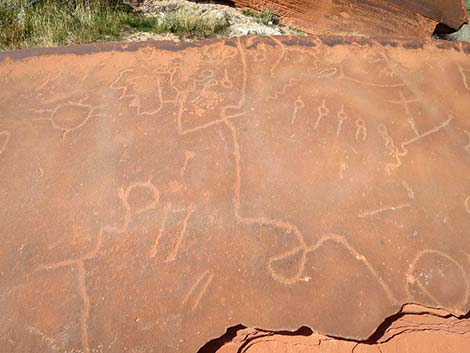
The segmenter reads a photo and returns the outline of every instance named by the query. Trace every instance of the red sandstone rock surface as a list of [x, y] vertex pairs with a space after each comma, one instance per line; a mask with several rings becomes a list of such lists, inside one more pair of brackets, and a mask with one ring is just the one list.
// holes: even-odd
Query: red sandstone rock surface
[[397, 319], [390, 324], [377, 342], [353, 342], [329, 337], [314, 333], [302, 335], [294, 333], [289, 335], [258, 331], [251, 329], [240, 330], [234, 338], [218, 349], [216, 348], [218, 341], [211, 346], [207, 345], [200, 353], [207, 353], [215, 351], [219, 353], [358, 353], [451, 353], [468, 352], [470, 345], [470, 319], [457, 319], [453, 317], [442, 317], [428, 314], [412, 315], [407, 314]]
[[283, 22], [294, 26], [312, 34], [340, 34], [350, 33], [372, 36], [431, 37], [437, 24], [442, 23], [451, 28], [457, 30], [463, 24], [467, 22], [467, 16], [464, 5], [463, 0], [376, 0], [372, 1], [354, 0], [270, 0], [266, 1], [248, 0], [234, 0], [238, 6], [245, 6], [260, 10], [271, 8], [283, 18]]
[[[332, 37], [253, 37], [197, 43], [168, 43], [114, 44], [0, 53], [0, 259], [0, 346], [7, 352], [193, 352], [237, 323], [268, 330], [294, 330], [305, 325], [324, 335], [358, 340], [367, 339], [387, 317], [400, 311], [404, 304], [416, 303], [460, 316], [469, 313], [470, 225], [470, 69], [470, 45], [412, 40], [373, 40]], [[465, 325], [467, 321], [450, 319], [442, 327]]]

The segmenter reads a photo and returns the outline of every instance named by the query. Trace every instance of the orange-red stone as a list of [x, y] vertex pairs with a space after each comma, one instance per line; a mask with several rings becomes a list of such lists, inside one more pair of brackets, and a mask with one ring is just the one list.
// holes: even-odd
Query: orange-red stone
[[351, 339], [367, 339], [385, 319], [410, 302], [443, 309], [457, 316], [469, 313], [470, 226], [470, 45], [412, 40], [376, 40], [330, 37], [252, 37], [196, 43], [167, 43], [113, 44], [0, 53], [0, 300], [1, 304], [0, 345], [5, 352], [192, 352], [237, 323], [269, 330], [292, 330], [305, 325], [322, 334]]
[[243, 7], [249, 7], [260, 10], [272, 9], [283, 18], [283, 23], [292, 25], [312, 34], [351, 34], [371, 36], [430, 37], [436, 28], [437, 24], [441, 23], [454, 30], [459, 29], [468, 19], [463, 0], [374, 0], [370, 1], [358, 0], [253, 0], [234, 0], [235, 5]]

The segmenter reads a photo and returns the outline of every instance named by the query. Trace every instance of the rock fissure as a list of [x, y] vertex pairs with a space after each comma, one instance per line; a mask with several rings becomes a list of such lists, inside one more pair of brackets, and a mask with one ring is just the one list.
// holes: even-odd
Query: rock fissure
[[[196, 352], [199, 353], [251, 353], [264, 351], [255, 349], [255, 344], [269, 350], [268, 346], [276, 346], [275, 353], [284, 353], [299, 352], [303, 352], [304, 347], [319, 347], [328, 343], [334, 343], [334, 345], [324, 352], [330, 353], [361, 352], [370, 352], [362, 347], [376, 349], [379, 353], [383, 353], [382, 349], [384, 346], [387, 352], [401, 352], [387, 349], [389, 343], [397, 345], [397, 341], [404, 341], [411, 340], [413, 335], [429, 335], [439, 337], [444, 341], [449, 340], [451, 336], [463, 337], [470, 345], [470, 312], [462, 316], [457, 316], [451, 313], [446, 312], [439, 308], [422, 307], [415, 304], [405, 304], [400, 311], [384, 320], [370, 337], [364, 340], [358, 340], [326, 335], [322, 335], [305, 326], [295, 331], [270, 331], [259, 328], [250, 328], [241, 324], [227, 328], [225, 334], [208, 342]], [[426, 352], [424, 348], [418, 347], [415, 352]], [[454, 352], [449, 350], [444, 352]]]

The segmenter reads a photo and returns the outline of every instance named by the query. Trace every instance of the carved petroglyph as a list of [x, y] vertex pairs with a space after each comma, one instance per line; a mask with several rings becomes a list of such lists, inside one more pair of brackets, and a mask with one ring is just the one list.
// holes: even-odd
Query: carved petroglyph
[[[282, 229], [286, 234], [293, 235], [300, 245], [283, 254], [275, 256], [269, 259], [267, 266], [272, 277], [277, 281], [285, 285], [291, 285], [297, 283], [301, 280], [307, 257], [307, 251], [308, 247], [303, 235], [298, 228], [298, 227], [287, 222], [279, 220], [261, 217], [257, 218], [242, 217], [238, 215], [238, 219], [241, 224], [252, 225]], [[294, 275], [288, 277], [276, 272], [272, 265], [275, 262], [298, 254], [300, 253], [301, 257], [299, 263], [299, 267]]]
[[348, 168], [348, 164], [346, 162], [342, 161], [340, 164], [339, 169], [339, 177], [342, 181], [344, 178], [344, 173], [347, 169]]
[[[127, 214], [126, 219], [131, 217], [133, 215], [138, 215], [143, 213], [151, 209], [155, 209], [160, 199], [160, 193], [157, 187], [151, 182], [151, 177], [145, 182], [135, 182], [131, 184], [125, 189], [120, 188], [119, 192], [120, 198], [122, 201]], [[146, 205], [140, 206], [135, 206], [131, 205], [131, 195], [133, 191], [137, 191], [139, 189], [148, 190], [152, 196], [151, 201], [148, 201]]]
[[[226, 125], [231, 133], [233, 153], [235, 162], [235, 171], [236, 177], [233, 197], [233, 201], [235, 216], [238, 222], [242, 224], [264, 226], [269, 226], [282, 229], [288, 234], [293, 234], [301, 246], [305, 251], [307, 246], [304, 237], [298, 228], [290, 223], [279, 220], [271, 219], [263, 217], [253, 218], [241, 216], [241, 205], [241, 161], [240, 150], [238, 140], [238, 135], [236, 129], [230, 121], [226, 121]], [[272, 269], [271, 274], [274, 278], [282, 283], [291, 284], [298, 282], [299, 280], [302, 269], [299, 269], [299, 272], [291, 278], [276, 273]], [[305, 252], [302, 256], [301, 263], [305, 262]]]
[[401, 143], [399, 148], [396, 145], [393, 139], [388, 132], [387, 127], [383, 124], [378, 125], [378, 131], [380, 135], [385, 141], [385, 146], [388, 151], [389, 155], [395, 159], [395, 163], [388, 163], [385, 165], [385, 169], [388, 175], [391, 175], [392, 171], [402, 165], [402, 158], [408, 154], [408, 146], [421, 140], [422, 139], [427, 137], [438, 132], [449, 125], [449, 124], [454, 118], [455, 116], [449, 115], [448, 119], [433, 128], [426, 131], [420, 134]]
[[[303, 281], [303, 276], [308, 254], [315, 251], [319, 247], [326, 241], [335, 241], [345, 247], [357, 260], [362, 261], [367, 268], [382, 287], [390, 301], [394, 303], [397, 301], [389, 287], [366, 259], [364, 256], [359, 253], [349, 244], [345, 238], [337, 235], [325, 235], [315, 244], [309, 247], [306, 242], [304, 236], [298, 227], [288, 222], [264, 217], [259, 217], [255, 218], [242, 216], [240, 207], [241, 203], [240, 195], [241, 183], [241, 159], [237, 131], [230, 121], [225, 122], [231, 133], [232, 137], [233, 152], [235, 160], [236, 181], [235, 185], [233, 202], [235, 211], [235, 215], [239, 223], [251, 225], [267, 226], [282, 229], [288, 234], [293, 234], [298, 241], [299, 245], [282, 254], [271, 257], [268, 261], [268, 269], [273, 279], [285, 285], [292, 285]], [[300, 254], [299, 267], [295, 274], [288, 277], [281, 274], [277, 273], [273, 266], [274, 263], [296, 255]]]
[[273, 36], [270, 36], [270, 37], [276, 44], [280, 46], [281, 50], [281, 53], [278, 58], [271, 67], [270, 74], [271, 72], [271, 76], [274, 76], [275, 74], [275, 70], [280, 63], [284, 57], [286, 53], [286, 49], [284, 45], [280, 40]]
[[462, 66], [458, 65], [458, 68], [463, 80], [463, 83], [466, 89], [470, 91], [470, 70], [466, 69], [465, 70]]
[[50, 112], [50, 117], [46, 118], [35, 118], [34, 121], [39, 121], [43, 120], [48, 121], [52, 124], [53, 128], [61, 132], [63, 140], [70, 133], [81, 128], [93, 117], [102, 117], [105, 115], [98, 113], [101, 107], [96, 107], [80, 102], [70, 102], [63, 105], [58, 105], [54, 110], [44, 110], [41, 112]]
[[465, 131], [466, 136], [467, 134], [468, 141], [467, 145], [464, 146], [464, 150], [469, 154], [470, 154], [470, 133], [467, 131]]
[[[84, 261], [85, 261], [86, 257], [77, 259], [73, 260], [68, 260], [57, 263], [45, 265], [38, 266], [36, 270], [51, 270], [58, 269], [71, 266], [73, 271], [77, 273], [78, 284], [78, 288], [82, 304], [79, 321], [80, 325], [80, 329], [82, 349], [84, 353], [90, 353], [88, 327], [88, 321], [90, 313], [90, 300], [87, 289], [86, 280], [86, 273]], [[95, 254], [93, 257], [97, 255]]]
[[191, 151], [184, 151], [185, 157], [182, 168], [180, 170], [180, 176], [183, 177], [184, 177], [188, 164], [195, 156], [195, 153]]
[[[159, 192], [150, 179], [145, 182], [135, 182], [131, 184], [126, 188], [120, 188], [118, 191], [118, 196], [125, 211], [124, 220], [121, 227], [103, 226], [100, 230], [94, 247], [91, 251], [80, 257], [71, 259], [64, 260], [59, 262], [40, 265], [36, 266], [36, 271], [54, 270], [71, 267], [77, 274], [79, 291], [82, 302], [82, 307], [80, 317], [81, 339], [82, 347], [84, 353], [90, 352], [88, 330], [88, 322], [90, 314], [90, 299], [87, 290], [86, 277], [87, 279], [86, 265], [86, 261], [91, 260], [97, 257], [101, 250], [103, 242], [104, 234], [108, 232], [122, 233], [127, 234], [129, 225], [133, 217], [155, 208], [159, 201]], [[148, 204], [139, 207], [135, 207], [130, 200], [132, 191], [140, 188], [148, 189], [154, 198]]]
[[111, 83], [110, 88], [121, 92], [118, 100], [122, 100], [126, 98], [130, 100], [129, 106], [136, 108], [138, 116], [145, 116], [154, 115], [160, 112], [163, 108], [165, 104], [175, 104], [177, 100], [176, 95], [170, 99], [164, 97], [163, 92], [163, 85], [162, 81], [167, 80], [172, 86], [176, 70], [171, 70], [166, 67], [162, 68], [151, 69], [147, 68], [146, 71], [137, 71], [132, 68], [125, 69], [120, 72], [115, 80]]
[[266, 98], [266, 101], [271, 101], [271, 100], [275, 101], [279, 98], [285, 96], [288, 90], [296, 85], [296, 83], [300, 82], [300, 79], [290, 78], [287, 84], [283, 85], [281, 89], [277, 91], [273, 92], [275, 93], [271, 95]]
[[454, 115], [449, 115], [447, 120], [444, 121], [440, 124], [431, 129], [419, 134], [418, 136], [409, 139], [402, 143], [401, 144], [402, 151], [403, 150], [407, 152], [405, 147], [422, 139], [438, 132], [449, 125], [450, 122], [454, 119]]
[[470, 285], [467, 273], [460, 263], [449, 255], [439, 250], [431, 249], [426, 249], [419, 252], [415, 258], [411, 263], [405, 276], [406, 279], [405, 284], [405, 288], [409, 298], [413, 299], [409, 288], [410, 285], [416, 285], [427, 297], [433, 301], [435, 305], [441, 307], [443, 306], [439, 299], [428, 290], [427, 287], [428, 283], [423, 283], [423, 277], [425, 282], [432, 280], [432, 274], [422, 273], [417, 277], [415, 274], [417, 265], [422, 258], [426, 256], [435, 256], [440, 257], [454, 265], [460, 273], [465, 287], [461, 296], [462, 297], [458, 305], [463, 307], [467, 304], [470, 296]]
[[346, 114], [344, 109], [344, 105], [341, 105], [341, 107], [339, 111], [337, 112], [338, 122], [336, 133], [336, 136], [339, 137], [339, 135], [340, 135], [343, 123], [348, 119], [348, 115]]
[[401, 183], [405, 190], [406, 190], [408, 197], [412, 200], [416, 199], [415, 198], [415, 194], [413, 190], [406, 181], [403, 180]]
[[339, 72], [338, 78], [347, 81], [370, 87], [383, 88], [399, 88], [406, 87], [406, 84], [401, 82], [399, 83], [393, 83], [389, 84], [383, 83], [369, 82], [351, 77], [345, 75], [343, 67], [340, 67]]
[[66, 351], [63, 347], [58, 344], [57, 341], [50, 337], [45, 333], [41, 330], [35, 327], [31, 326], [27, 326], [26, 329], [27, 332], [34, 335], [39, 337], [42, 341], [46, 343], [49, 348], [55, 352], [60, 352], [65, 353]]
[[396, 206], [391, 206], [383, 207], [378, 209], [365, 211], [360, 212], [358, 216], [360, 218], [372, 217], [389, 211], [395, 211], [410, 207], [411, 206], [407, 203], [403, 203], [405, 204], [400, 204]]
[[305, 106], [305, 102], [304, 104], [303, 100], [299, 97], [298, 96], [294, 103], [294, 108], [291, 120], [291, 124], [294, 124], [298, 111], [303, 109]]
[[167, 219], [171, 209], [171, 204], [167, 204], [163, 212], [163, 216], [160, 228], [158, 233], [155, 239], [149, 252], [149, 257], [151, 258], [155, 257], [158, 251], [158, 247], [161, 239], [165, 231], [165, 227]]
[[318, 107], [317, 112], [318, 110], [318, 115], [314, 125], [314, 129], [317, 129], [322, 119], [329, 115], [329, 110], [327, 106], [326, 105], [326, 99], [323, 99], [322, 102], [321, 106]]
[[44, 82], [39, 85], [36, 89], [36, 91], [39, 91], [43, 89], [50, 83], [54, 81], [62, 75], [62, 71], [59, 71], [55, 73], [48, 73], [47, 77], [44, 81]]
[[111, 83], [110, 88], [118, 90], [122, 91], [121, 92], [121, 96], [120, 94], [119, 99], [122, 99], [127, 97], [131, 97], [133, 96], [128, 94], [129, 87], [126, 85], [124, 85], [120, 82], [126, 78], [124, 77], [130, 76], [135, 73], [133, 69], [125, 69], [119, 73], [117, 78]]
[[237, 48], [230, 46], [213, 46], [215, 47], [210, 47], [205, 50], [205, 56], [204, 61], [211, 64], [212, 67], [216, 67], [220, 66], [228, 59], [234, 58], [239, 53]]
[[377, 128], [379, 134], [383, 139], [385, 143], [385, 146], [387, 150], [389, 155], [395, 159], [395, 163], [387, 163], [385, 167], [386, 171], [390, 175], [392, 170], [399, 167], [402, 163], [401, 161], [399, 148], [395, 144], [394, 140], [390, 135], [387, 128], [384, 124], [380, 124]]
[[464, 201], [464, 206], [467, 213], [470, 214], [470, 196], [467, 196]]
[[[308, 254], [313, 252], [324, 243], [328, 241], [336, 242], [341, 244], [359, 261], [363, 262], [374, 278], [376, 278], [391, 302], [395, 303], [396, 299], [388, 286], [369, 263], [364, 256], [360, 254], [342, 237], [334, 235], [328, 235], [323, 237], [314, 245], [309, 247], [306, 242], [304, 236], [297, 226], [285, 221], [263, 217], [253, 217], [243, 216], [241, 212], [241, 197], [240, 193], [241, 185], [241, 157], [237, 131], [230, 119], [226, 116], [219, 120], [208, 123], [189, 130], [184, 130], [181, 123], [180, 115], [179, 114], [178, 125], [178, 132], [183, 135], [192, 133], [223, 122], [228, 129], [231, 136], [236, 178], [233, 195], [233, 205], [237, 222], [241, 224], [278, 228], [294, 236], [299, 245], [288, 251], [282, 254], [271, 257], [267, 262], [268, 269], [273, 279], [285, 285], [292, 285], [304, 281], [303, 274]], [[275, 262], [285, 260], [283, 259], [300, 254], [299, 266], [296, 272], [290, 276], [286, 276], [276, 272], [273, 266]], [[356, 139], [365, 141], [367, 134], [367, 128], [363, 119], [356, 120]], [[321, 120], [329, 114], [329, 110], [326, 104], [326, 99], [323, 99], [322, 104], [318, 109], [318, 116], [315, 125], [315, 130], [319, 125]], [[246, 76], [244, 76], [244, 84], [242, 88], [242, 97], [238, 106], [242, 105], [245, 99], [246, 83]], [[343, 106], [338, 113], [338, 118], [343, 121], [347, 118]], [[193, 287], [199, 286], [199, 284], [207, 275], [203, 274]], [[272, 66], [272, 72], [277, 65]], [[242, 56], [242, 63], [244, 60], [244, 56]], [[188, 296], [192, 294], [192, 289]]]
[[202, 299], [206, 293], [215, 275], [208, 270], [205, 270], [202, 274], [196, 281], [192, 286], [182, 301], [182, 305], [185, 306], [186, 304], [190, 305], [192, 311], [196, 311], [199, 306]]
[[0, 134], [0, 155], [5, 151], [7, 146], [9, 142], [11, 137], [11, 133], [8, 131], [1, 131]]
[[[470, 146], [463, 117], [465, 104], [460, 93], [446, 107], [428, 95], [426, 77], [440, 78], [441, 73], [431, 73], [401, 44], [353, 44], [321, 37], [328, 47], [321, 50], [322, 67], [343, 64], [347, 75], [367, 82], [359, 84], [339, 78], [335, 68], [311, 68], [310, 58], [293, 51], [295, 40], [281, 37], [282, 49], [272, 40], [258, 37], [251, 40], [264, 42], [265, 52], [246, 49], [249, 71], [247, 92], [242, 91], [244, 48], [237, 47], [237, 38], [219, 43], [236, 51], [237, 56], [224, 66], [207, 65], [205, 48], [214, 44], [149, 45], [152, 58], [143, 64], [137, 57], [141, 47], [132, 45], [130, 53], [117, 45], [103, 54], [94, 52], [80, 57], [94, 66], [88, 68], [90, 79], [77, 85], [78, 74], [51, 82], [38, 94], [33, 89], [44, 82], [51, 65], [42, 69], [24, 97], [30, 104], [6, 112], [1, 130], [8, 129], [13, 134], [2, 154], [5, 185], [0, 192], [2, 200], [14, 195], [19, 211], [28, 186], [35, 186], [33, 197], [53, 197], [44, 212], [54, 212], [63, 199], [66, 209], [60, 223], [43, 223], [34, 240], [32, 263], [45, 262], [38, 269], [58, 272], [33, 274], [55, 287], [61, 284], [60, 272], [74, 276], [65, 289], [73, 291], [73, 306], [65, 316], [53, 310], [61, 295], [42, 298], [32, 306], [32, 315], [17, 305], [35, 298], [29, 277], [14, 277], [21, 269], [22, 256], [12, 257], [11, 284], [27, 283], [6, 313], [27, 319], [59, 343], [93, 351], [101, 340], [109, 350], [146, 350], [156, 338], [163, 351], [196, 351], [215, 329], [204, 324], [196, 338], [179, 343], [180, 335], [164, 335], [172, 330], [174, 322], [184, 328], [193, 327], [191, 321], [206, 317], [220, 318], [220, 303], [238, 304], [253, 299], [254, 305], [290, 304], [279, 307], [281, 316], [303, 308], [284, 301], [292, 296], [309, 299], [325, 309], [303, 324], [327, 332], [363, 340], [387, 315], [399, 309], [405, 299], [403, 277], [414, 254], [424, 248], [443, 249], [467, 266], [466, 243], [453, 244], [470, 214], [465, 183], [449, 184], [459, 177], [451, 172], [465, 168]], [[95, 89], [97, 94], [78, 104], [103, 104], [108, 119], [91, 119], [62, 143], [49, 122], [33, 123], [21, 113], [35, 104], [49, 87], [62, 95], [40, 106], [53, 109], [71, 97], [81, 97], [84, 89]], [[413, 147], [405, 141], [419, 135], [407, 123], [407, 107], [423, 133], [447, 118], [443, 111], [456, 113], [455, 124]], [[419, 259], [412, 275], [443, 305], [461, 300], [460, 295], [441, 295], [435, 281], [425, 287], [425, 277], [417, 277], [435, 258]], [[156, 82], [136, 91], [141, 81], [128, 81], [144, 73], [154, 79], [160, 62], [177, 69], [174, 86], [160, 75], [161, 97]], [[362, 67], [363, 51], [375, 52], [377, 46], [384, 47], [399, 65], [399, 74], [383, 69], [380, 59]], [[394, 162], [383, 142], [400, 156], [402, 141], [410, 152], [393, 179], [385, 178], [385, 163]], [[193, 105], [204, 102], [201, 92], [215, 91], [220, 99], [200, 116], [193, 115]], [[161, 113], [150, 118], [137, 118], [138, 114], [160, 108], [160, 99], [176, 92], [175, 110], [166, 103]], [[332, 329], [327, 319], [344, 309], [345, 304], [357, 330], [339, 320]], [[29, 230], [9, 211], [5, 230]], [[232, 247], [244, 255], [231, 259], [224, 268], [216, 266]], [[347, 294], [337, 293], [334, 304], [323, 290], [339, 285]], [[130, 107], [139, 94], [155, 100], [136, 109]], [[403, 76], [411, 86], [384, 88], [377, 85], [397, 82]], [[409, 287], [416, 300], [428, 301], [417, 284]], [[323, 98], [328, 113], [313, 130]], [[38, 152], [31, 161], [20, 161], [27, 147]], [[240, 291], [235, 297], [226, 293], [232, 280]], [[446, 260], [447, 272], [461, 277], [460, 271]], [[17, 102], [8, 91], [0, 99], [8, 104]], [[133, 67], [108, 89], [109, 84], [127, 67]], [[38, 337], [28, 337], [31, 343], [48, 348]], [[376, 129], [383, 122], [388, 136], [379, 136]], [[309, 37], [301, 45], [306, 52], [312, 52]], [[114, 321], [103, 322], [105, 313], [116, 313]], [[448, 78], [463, 86], [456, 70]], [[67, 162], [64, 168], [53, 163], [51, 156]], [[127, 340], [130, 336], [141, 339], [132, 348]], [[99, 170], [102, 157], [112, 170]], [[372, 304], [373, 314], [357, 320]], [[266, 83], [262, 76], [270, 76], [271, 68], [276, 79]], [[54, 178], [64, 176], [51, 194]], [[52, 327], [43, 320], [47, 315], [56, 321]], [[177, 128], [178, 109], [186, 109], [184, 113]], [[14, 254], [16, 245], [10, 241], [6, 248]], [[272, 317], [267, 317], [265, 326], [274, 327]], [[421, 104], [414, 97], [427, 104], [420, 119]], [[250, 307], [243, 307], [242, 316], [250, 315]], [[44, 112], [33, 117], [49, 117], [53, 112]], [[106, 71], [95, 66], [104, 59]], [[59, 67], [73, 66], [67, 58]], [[152, 302], [165, 304], [145, 310]], [[80, 236], [82, 230], [95, 229], [92, 233]], [[273, 67], [282, 50], [286, 55]], [[119, 182], [119, 198], [112, 191]], [[390, 256], [390, 251], [401, 251], [400, 256]], [[246, 321], [257, 324], [255, 314]], [[203, 258], [199, 249], [213, 255]], [[95, 137], [105, 138], [95, 147]], [[329, 232], [344, 232], [345, 236], [335, 236]], [[427, 195], [425, 191], [438, 190], [436, 195]], [[445, 226], [440, 223], [445, 215], [449, 220]], [[109, 296], [114, 292], [135, 295]], [[349, 237], [347, 228], [358, 230]], [[360, 211], [371, 214], [358, 219]], [[382, 232], [389, 225], [395, 232]], [[271, 288], [275, 296], [264, 296]], [[221, 62], [217, 53], [213, 62]], [[22, 72], [13, 74], [19, 80]]]
[[[365, 256], [361, 254], [353, 247], [350, 244], [345, 237], [335, 234], [328, 234], [323, 236], [313, 245], [304, 247], [303, 245], [271, 258], [268, 263], [268, 267], [274, 279], [286, 285], [291, 285], [296, 283], [302, 281], [308, 254], [316, 252], [315, 251], [326, 243], [329, 242], [337, 243], [346, 249], [355, 259], [363, 264], [383, 289], [387, 297], [392, 303], [398, 302], [390, 288], [379, 274], [369, 262]], [[302, 255], [298, 271], [293, 278], [286, 279], [279, 276], [274, 272], [273, 267], [274, 262], [282, 261], [299, 253]]]
[[338, 69], [333, 67], [333, 68], [320, 69], [316, 74], [316, 78], [330, 78], [334, 76], [338, 73]]
[[411, 112], [410, 108], [410, 104], [417, 103], [419, 103], [419, 100], [415, 98], [409, 99], [411, 98], [406, 98], [401, 89], [399, 92], [400, 100], [388, 100], [388, 102], [400, 105], [402, 106], [408, 119], [410, 126], [415, 134], [418, 135], [420, 134], [416, 126], [416, 123], [412, 113]]
[[360, 118], [355, 121], [356, 130], [355, 135], [355, 140], [359, 142], [363, 142], [366, 141], [367, 137], [367, 126], [365, 120], [361, 118]]
[[48, 349], [54, 352], [65, 353], [103, 353], [103, 347], [99, 344], [96, 349], [92, 349], [87, 352], [81, 349], [74, 348], [72, 349], [67, 349], [64, 347], [55, 339], [46, 334], [46, 333], [39, 328], [29, 325], [25, 329], [30, 335], [36, 336], [47, 345]]
[[228, 70], [226, 69], [224, 69], [224, 74], [223, 78], [220, 82], [220, 83], [222, 86], [223, 87], [229, 89], [234, 87], [233, 81], [229, 78]]
[[[186, 109], [184, 104], [186, 99], [179, 99], [178, 105], [177, 122], [177, 130], [180, 135], [185, 135], [200, 131], [210, 127], [224, 123], [230, 119], [234, 119], [245, 115], [247, 113], [239, 110], [242, 108], [246, 98], [247, 71], [246, 60], [244, 52], [240, 40], [237, 40], [237, 47], [240, 55], [241, 63], [243, 68], [242, 73], [242, 85], [241, 90], [242, 94], [238, 104], [224, 106], [221, 110], [220, 118], [211, 121], [191, 128], [183, 128], [182, 116]], [[228, 111], [235, 111], [229, 115]]]
[[191, 205], [187, 208], [186, 212], [181, 229], [176, 235], [176, 240], [174, 245], [164, 261], [165, 263], [172, 262], [175, 260], [179, 252], [180, 247], [185, 235], [189, 218], [195, 210], [197, 208], [193, 205]]

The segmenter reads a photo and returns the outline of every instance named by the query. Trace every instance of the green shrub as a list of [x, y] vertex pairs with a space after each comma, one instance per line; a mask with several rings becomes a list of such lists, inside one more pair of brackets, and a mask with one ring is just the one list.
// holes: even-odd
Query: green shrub
[[242, 13], [246, 16], [248, 16], [256, 18], [259, 23], [266, 25], [278, 25], [279, 23], [279, 18], [270, 7], [267, 10], [259, 12], [249, 8], [244, 8], [243, 10], [242, 8]]
[[0, 49], [8, 49], [32, 47], [45, 47], [106, 41], [121, 39], [123, 35], [135, 32], [173, 33], [182, 37], [204, 38], [223, 32], [229, 25], [227, 18], [216, 20], [181, 11], [167, 14], [165, 16], [149, 17], [134, 11], [130, 7], [122, 6], [122, 1], [116, 0], [0, 0]]

